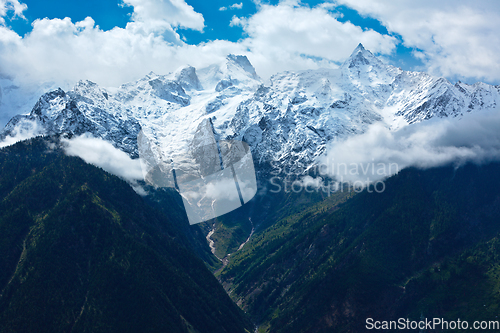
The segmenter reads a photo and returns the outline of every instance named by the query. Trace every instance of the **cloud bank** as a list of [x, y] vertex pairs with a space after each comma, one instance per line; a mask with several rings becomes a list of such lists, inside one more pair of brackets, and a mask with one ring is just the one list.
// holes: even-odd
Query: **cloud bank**
[[373, 124], [364, 134], [348, 138], [344, 141], [331, 144], [325, 154], [318, 161], [322, 168], [323, 173], [345, 181], [356, 182], [376, 181], [392, 175], [407, 167], [429, 168], [452, 164], [459, 167], [468, 161], [479, 164], [500, 160], [500, 111], [495, 109], [466, 115], [461, 119], [433, 119], [423, 122], [406, 126], [396, 131], [391, 131], [379, 123]]
[[117, 176], [129, 182], [136, 191], [140, 194], [144, 194], [144, 190], [137, 184], [137, 180], [143, 180], [143, 175], [141, 165], [139, 159], [132, 159], [124, 152], [114, 147], [110, 142], [84, 134], [84, 135], [70, 139], [61, 139], [64, 146], [65, 153], [70, 156], [77, 156], [81, 158], [87, 163], [92, 164], [101, 168], [108, 172]]
[[3, 140], [0, 141], [0, 148], [12, 145], [16, 143], [42, 134], [43, 129], [39, 127], [37, 122], [33, 121], [25, 120], [17, 124], [17, 125], [13, 130], [10, 135], [6, 136]]
[[[220, 40], [194, 45], [186, 44], [175, 30], [179, 27], [203, 31], [205, 18], [182, 0], [125, 0], [124, 5], [133, 7], [132, 21], [123, 29], [116, 27], [108, 31], [101, 30], [90, 16], [79, 22], [72, 22], [70, 18], [60, 19], [39, 19], [34, 21], [32, 32], [22, 37], [4, 25], [0, 27], [1, 73], [25, 82], [72, 81], [88, 79], [104, 86], [116, 86], [143, 76], [151, 71], [166, 74], [188, 63], [196, 67], [202, 67], [224, 59], [230, 53], [246, 54], [264, 79], [282, 69], [292, 70], [323, 66], [336, 66], [330, 62], [344, 61], [360, 41], [375, 53], [389, 54], [394, 48], [397, 40], [390, 36], [385, 36], [371, 30], [365, 31], [349, 22], [343, 23], [336, 20], [337, 16], [329, 11], [327, 6], [308, 7], [299, 5], [299, 1], [287, 1], [274, 5], [260, 5], [258, 12], [250, 18], [237, 18], [248, 37], [236, 43]], [[240, 4], [234, 4], [231, 8], [240, 8]]]

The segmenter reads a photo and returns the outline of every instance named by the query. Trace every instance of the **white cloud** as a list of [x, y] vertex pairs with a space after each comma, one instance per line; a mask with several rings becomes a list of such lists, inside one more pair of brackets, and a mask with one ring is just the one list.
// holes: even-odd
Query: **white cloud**
[[192, 6], [188, 5], [184, 0], [123, 0], [124, 5], [132, 6], [134, 10], [132, 16], [133, 21], [136, 23], [140, 23], [151, 28], [168, 26], [181, 27], [202, 31], [204, 27], [204, 19], [202, 14], [195, 12]]
[[4, 140], [0, 141], [0, 148], [12, 145], [16, 143], [36, 136], [41, 134], [41, 129], [36, 122], [27, 120], [19, 122], [16, 127], [12, 130], [11, 135], [5, 137]]
[[235, 3], [229, 7], [232, 9], [242, 9], [243, 5], [242, 1], [241, 3]]
[[221, 179], [214, 179], [207, 184], [204, 189], [205, 191], [204, 197], [210, 200], [239, 200], [238, 194], [234, 180], [230, 178], [223, 178]]
[[405, 0], [401, 1], [369, 0], [340, 0], [339, 2], [355, 9], [361, 14], [379, 19], [388, 30], [401, 35], [405, 46], [422, 50], [424, 52], [416, 53], [424, 62], [431, 73], [450, 77], [455, 75], [496, 82], [500, 79], [500, 23], [500, 2], [483, 0], [473, 2], [462, 0], [454, 0], [434, 1], [430, 0], [416, 1]]
[[317, 189], [322, 186], [324, 186], [322, 177], [318, 177], [314, 178], [308, 175], [307, 175], [296, 181], [296, 185], [294, 186], [300, 185], [301, 188], [308, 189], [308, 190], [313, 189]]
[[223, 6], [219, 8], [219, 11], [225, 11], [229, 9], [229, 10], [238, 9], [242, 9], [243, 5], [242, 1], [241, 3], [235, 3], [232, 5], [228, 7], [224, 6]]
[[[143, 3], [136, 0], [126, 0], [126, 4], [134, 6], [133, 22], [129, 23], [125, 29], [117, 28], [103, 32], [89, 16], [83, 21], [74, 23], [69, 19], [41, 19], [33, 22], [33, 31], [23, 38], [6, 28], [0, 32], [0, 58], [5, 74], [28, 82], [73, 80], [88, 79], [104, 86], [115, 86], [141, 77], [149, 72], [167, 73], [188, 62], [196, 67], [207, 65], [222, 59], [229, 53], [242, 53], [248, 56], [261, 76], [265, 78], [281, 70], [290, 70], [333, 65], [328, 61], [344, 61], [360, 41], [373, 52], [387, 54], [393, 50], [396, 42], [394, 38], [370, 30], [366, 31], [350, 23], [341, 23], [323, 6], [312, 8], [300, 6], [292, 1], [281, 3], [275, 6], [262, 5], [254, 16], [247, 19], [233, 18], [233, 25], [239, 24], [249, 36], [238, 43], [218, 40], [198, 45], [189, 45], [183, 42], [172, 27], [177, 25], [199, 29], [203, 29], [203, 18], [198, 16], [189, 5], [180, 6], [181, 1], [149, 0]], [[165, 25], [153, 23], [163, 16]], [[166, 14], [173, 7], [174, 13]]]
[[230, 23], [230, 25], [231, 27], [236, 26], [241, 26], [243, 25], [243, 21], [238, 17], [234, 15], [231, 20]]
[[349, 138], [345, 141], [331, 144], [326, 154], [317, 161], [322, 165], [321, 172], [348, 181], [376, 181], [392, 175], [404, 168], [412, 166], [422, 168], [427, 168], [451, 164], [460, 165], [469, 161], [477, 163], [482, 163], [494, 160], [500, 160], [500, 113], [497, 109], [466, 115], [461, 119], [433, 119], [423, 122], [407, 126], [397, 131], [391, 131], [379, 123], [372, 125], [366, 133]]
[[72, 156], [77, 156], [81, 158], [87, 163], [100, 167], [108, 172], [124, 179], [138, 188], [136, 181], [144, 179], [139, 159], [133, 160], [124, 152], [116, 148], [109, 142], [85, 134], [71, 139], [62, 139], [61, 141], [65, 146], [64, 148], [67, 155]]
[[27, 8], [26, 4], [21, 3], [17, 0], [0, 0], [0, 24], [5, 24], [5, 17], [10, 13], [8, 12], [13, 12], [12, 18], [18, 18], [25, 19], [23, 13]]

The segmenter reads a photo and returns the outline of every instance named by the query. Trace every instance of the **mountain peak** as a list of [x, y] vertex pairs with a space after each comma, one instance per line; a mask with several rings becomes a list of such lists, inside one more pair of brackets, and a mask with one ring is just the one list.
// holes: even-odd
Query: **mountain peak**
[[223, 61], [201, 69], [197, 71], [199, 79], [204, 89], [214, 89], [218, 92], [232, 86], [240, 86], [240, 88], [248, 89], [252, 89], [256, 84], [260, 84], [261, 80], [257, 74], [255, 69], [246, 56], [240, 55], [229, 54]]
[[75, 92], [82, 94], [82, 92], [87, 92], [91, 90], [99, 90], [99, 88], [97, 84], [89, 80], [81, 80], [76, 83], [72, 90]]
[[246, 66], [252, 66], [253, 69], [253, 67], [248, 59], [245, 55], [239, 55], [229, 54], [226, 56], [226, 60], [229, 62], [233, 62], [243, 67]]
[[196, 73], [196, 69], [189, 65], [187, 65], [178, 69], [174, 74], [175, 78], [181, 85], [185, 90], [202, 90], [203, 88]]
[[362, 65], [368, 65], [380, 62], [370, 51], [365, 49], [363, 45], [360, 42], [351, 54], [349, 58], [344, 62], [343, 67], [353, 68], [354, 67], [358, 67]]
[[356, 47], [352, 53], [353, 54], [355, 54], [360, 51], [364, 51], [366, 50], [362, 44], [363, 43], [359, 43], [357, 47]]
[[241, 68], [246, 72], [250, 74], [253, 79], [257, 79], [258, 80], [259, 78], [255, 70], [255, 69], [246, 56], [242, 55], [238, 55], [230, 54], [226, 57], [228, 69], [233, 65]]

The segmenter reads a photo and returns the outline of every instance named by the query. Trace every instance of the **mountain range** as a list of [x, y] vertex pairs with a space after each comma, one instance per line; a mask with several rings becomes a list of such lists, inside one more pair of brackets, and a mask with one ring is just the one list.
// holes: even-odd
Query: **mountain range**
[[[269, 174], [275, 170], [303, 170], [314, 163], [326, 150], [329, 143], [363, 133], [376, 121], [392, 131], [433, 118], [460, 118], [466, 114], [494, 108], [500, 101], [500, 87], [481, 83], [470, 85], [459, 82], [452, 84], [447, 79], [435, 77], [425, 73], [408, 71], [386, 64], [359, 44], [346, 61], [337, 68], [278, 73], [265, 82], [258, 75], [246, 56], [228, 55], [224, 62], [198, 69], [188, 65], [164, 76], [150, 73], [138, 81], [127, 83], [117, 88], [103, 88], [90, 81], [79, 81], [71, 91], [59, 89], [43, 94], [28, 115], [19, 115], [12, 118], [0, 133], [0, 141], [13, 136], [23, 138], [35, 135], [62, 135], [73, 137], [86, 133], [109, 142], [135, 159], [141, 154], [137, 134], [142, 133], [142, 141], [158, 148], [151, 151], [150, 159], [171, 165], [178, 170], [189, 170], [194, 164], [191, 156], [198, 146], [208, 144], [207, 137], [218, 140], [242, 140], [249, 145], [253, 156], [260, 193], [269, 187]], [[271, 223], [268, 219], [273, 215], [269, 207], [280, 204], [285, 197], [278, 195], [271, 200], [266, 196], [258, 195], [243, 212], [238, 211], [218, 219], [212, 228], [203, 227], [207, 235], [213, 228], [214, 249], [221, 258], [238, 249], [251, 233], [253, 226]], [[165, 181], [165, 186], [174, 186], [173, 182]]]
[[141, 129], [146, 137], [161, 148], [161, 154], [176, 161], [182, 155], [189, 151], [203, 121], [209, 121], [216, 139], [225, 140], [233, 139], [245, 141], [250, 145], [256, 164], [293, 165], [299, 163], [308, 166], [324, 152], [329, 142], [364, 132], [371, 123], [382, 122], [387, 127], [394, 130], [410, 124], [436, 117], [460, 117], [467, 113], [495, 107], [500, 101], [500, 87], [481, 83], [470, 85], [459, 82], [453, 84], [444, 78], [439, 78], [420, 72], [406, 71], [384, 63], [360, 44], [338, 69], [323, 69], [278, 73], [263, 83], [246, 56], [229, 55], [224, 62], [200, 69], [187, 66], [167, 75], [150, 73], [138, 81], [125, 84], [117, 88], [103, 88], [90, 81], [79, 81], [71, 91], [55, 90], [41, 96], [29, 115], [20, 115], [12, 118], [0, 133], [0, 140], [23, 132], [35, 135], [57, 133], [76, 135], [88, 133], [108, 141], [134, 158], [138, 157], [137, 136]]

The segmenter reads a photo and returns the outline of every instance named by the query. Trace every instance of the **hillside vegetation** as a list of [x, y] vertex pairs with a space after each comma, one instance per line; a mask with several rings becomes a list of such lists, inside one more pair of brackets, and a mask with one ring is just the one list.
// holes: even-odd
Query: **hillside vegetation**
[[189, 248], [189, 241], [175, 227], [182, 212], [174, 205], [163, 214], [149, 206], [126, 182], [74, 157], [68, 157], [53, 149], [44, 139], [33, 139], [0, 150], [0, 332], [247, 332], [252, 330], [252, 326], [243, 313], [230, 299], [202, 261]]
[[240, 251], [233, 255], [229, 263], [218, 276], [235, 301], [245, 309], [260, 326], [261, 332], [364, 332], [366, 318], [381, 320], [413, 319], [441, 317], [447, 320], [497, 320], [500, 303], [499, 253], [500, 209], [500, 164], [492, 164], [484, 166], [467, 165], [461, 168], [445, 167], [427, 170], [408, 169], [387, 180], [385, 193], [365, 192], [353, 196], [340, 193], [302, 211], [283, 218], [274, 225], [259, 233]]

